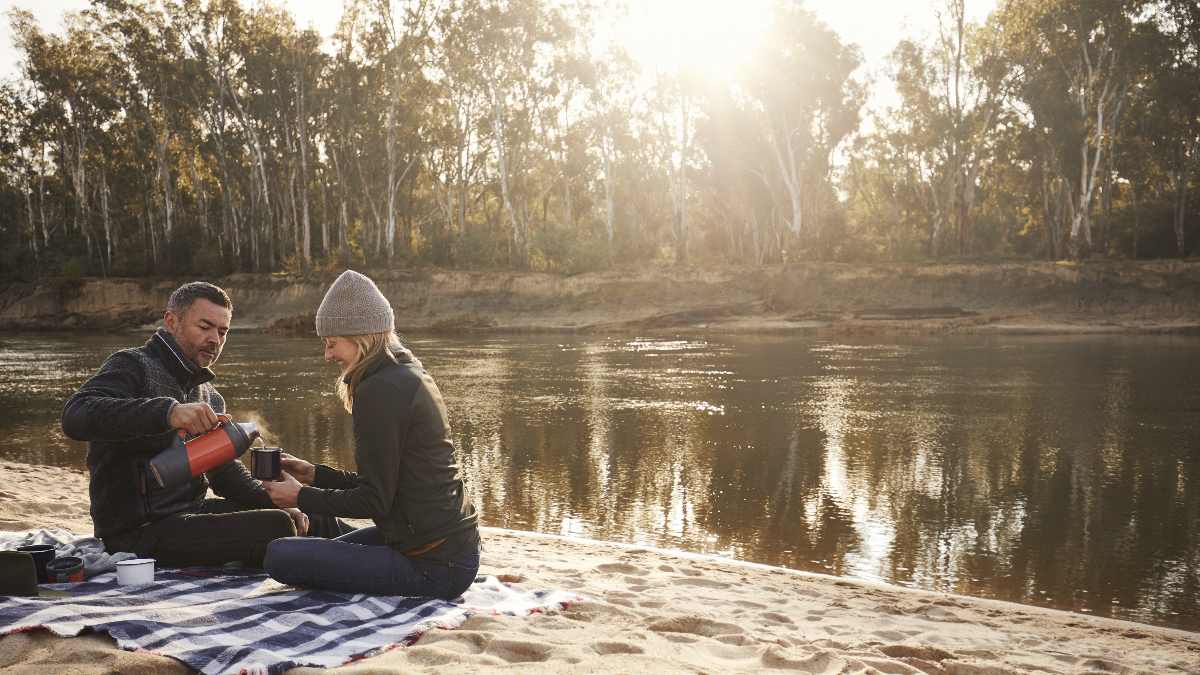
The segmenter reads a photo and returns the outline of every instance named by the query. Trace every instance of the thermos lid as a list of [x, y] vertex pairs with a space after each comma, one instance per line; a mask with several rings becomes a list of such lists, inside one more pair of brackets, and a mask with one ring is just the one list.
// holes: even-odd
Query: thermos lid
[[256, 423], [252, 422], [237, 422], [230, 425], [239, 431], [244, 437], [244, 442], [245, 448], [248, 448], [253, 441], [261, 436]]

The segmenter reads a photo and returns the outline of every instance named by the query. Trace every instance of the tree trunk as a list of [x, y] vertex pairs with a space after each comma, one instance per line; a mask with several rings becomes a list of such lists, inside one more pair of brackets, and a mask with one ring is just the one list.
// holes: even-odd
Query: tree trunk
[[168, 153], [169, 131], [164, 127], [156, 137], [155, 142], [155, 149], [158, 174], [163, 200], [163, 212], [164, 216], [163, 225], [164, 242], [169, 247], [172, 241], [173, 229], [173, 219], [174, 207]]
[[[368, 248], [367, 244], [371, 242], [372, 238], [372, 233], [380, 230], [382, 221], [378, 206], [372, 198], [370, 192], [370, 186], [366, 179], [362, 166], [361, 155], [357, 155], [355, 159], [356, 168], [361, 182], [365, 201], [367, 202], [370, 208], [372, 215], [373, 228], [364, 228], [363, 246], [364, 251]], [[377, 247], [374, 252], [378, 253]]]
[[[679, 99], [679, 139], [675, 149], [678, 155], [678, 167], [673, 157], [667, 157], [673, 210], [672, 230], [676, 251], [676, 264], [686, 264], [689, 258], [690, 234], [690, 224], [687, 217], [688, 192], [687, 163], [690, 152], [690, 132], [688, 126], [690, 113], [687, 96], [680, 94]], [[664, 129], [668, 128], [664, 121], [662, 125]]]
[[1114, 182], [1113, 177], [1114, 172], [1113, 167], [1116, 149], [1114, 140], [1105, 156], [1103, 176], [1101, 208], [1103, 216], [1098, 229], [1097, 235], [1098, 248], [1102, 255], [1107, 255], [1109, 244], [1109, 237], [1112, 219]]
[[788, 192], [792, 216], [788, 223], [788, 227], [794, 235], [799, 236], [803, 226], [803, 214], [801, 196], [800, 168], [797, 163], [796, 154], [791, 139], [792, 135], [787, 127], [786, 120], [782, 120], [780, 125], [782, 129], [777, 130], [772, 126], [768, 126], [768, 142], [772, 149], [779, 174]]
[[1047, 240], [1047, 252], [1051, 260], [1061, 259], [1062, 228], [1063, 210], [1067, 197], [1063, 195], [1059, 177], [1050, 172], [1050, 165], [1053, 161], [1047, 161], [1044, 166], [1042, 183], [1043, 215], [1046, 224]]
[[1186, 211], [1188, 187], [1188, 176], [1186, 171], [1175, 171], [1173, 175], [1175, 191], [1173, 209], [1173, 228], [1175, 236], [1178, 254], [1180, 258], [1186, 257], [1185, 234]]
[[511, 260], [519, 270], [528, 267], [528, 243], [525, 225], [514, 209], [511, 196], [504, 130], [503, 103], [500, 92], [493, 86], [492, 93], [493, 130], [498, 162], [498, 170], [501, 186], [501, 194], [503, 206], [509, 221], [511, 247], [510, 252]]
[[300, 160], [301, 164], [299, 188], [302, 217], [300, 224], [302, 229], [301, 240], [301, 255], [305, 269], [311, 267], [312, 258], [311, 245], [311, 228], [308, 198], [308, 175], [307, 150], [308, 140], [304, 90], [302, 79], [298, 73], [296, 77], [297, 95], [297, 133], [300, 146]]
[[41, 153], [38, 172], [38, 184], [39, 202], [38, 206], [42, 237], [43, 248], [48, 248], [50, 243], [46, 216], [45, 211], [45, 164], [46, 144], [43, 140], [40, 145]]
[[1106, 143], [1110, 142], [1121, 113], [1129, 83], [1120, 81], [1116, 68], [1117, 53], [1107, 41], [1101, 44], [1094, 64], [1086, 43], [1081, 41], [1083, 57], [1079, 71], [1074, 73], [1079, 116], [1086, 128], [1091, 120], [1089, 108], [1090, 98], [1094, 93], [1095, 110], [1094, 125], [1091, 132], [1085, 134], [1080, 149], [1081, 159], [1078, 197], [1072, 220], [1070, 246], [1073, 257], [1080, 258], [1092, 250], [1092, 234], [1090, 216], [1091, 207]]
[[[153, 210], [150, 200], [152, 185], [147, 185], [148, 188], [145, 193], [144, 205], [146, 232], [149, 239], [149, 246], [151, 254], [151, 265], [153, 270], [157, 272], [159, 267], [159, 255], [157, 233], [157, 228], [154, 222], [153, 215]], [[151, 180], [148, 176], [146, 180], [148, 184]]]
[[105, 241], [106, 264], [105, 268], [111, 271], [112, 263], [113, 236], [110, 219], [109, 198], [109, 190], [106, 177], [106, 172], [101, 171], [101, 200], [103, 215], [103, 221]]
[[[339, 254], [344, 253], [348, 243], [349, 222], [348, 213], [348, 188], [346, 178], [342, 170], [342, 164], [339, 158], [340, 154], [336, 147], [331, 148], [330, 157], [334, 167], [335, 179], [338, 185], [339, 213], [339, 230], [337, 238], [337, 250]], [[326, 248], [327, 254], [330, 249]]]
[[35, 263], [39, 262], [40, 254], [40, 248], [38, 242], [38, 234], [36, 220], [34, 213], [32, 196], [33, 190], [32, 184], [28, 181], [26, 181], [25, 199], [26, 203], [27, 217], [31, 247], [31, 251], [34, 256]]
[[396, 145], [396, 116], [397, 96], [389, 91], [389, 103], [386, 116], [387, 136], [386, 146], [387, 160], [387, 197], [386, 228], [383, 234], [385, 255], [389, 262], [393, 259], [396, 224], [396, 200], [398, 188], [397, 171], [398, 160]]
[[[258, 232], [265, 226], [268, 239], [268, 253], [273, 259], [273, 221], [267, 176], [265, 169], [265, 158], [257, 132], [234, 92], [228, 91], [229, 98], [233, 102], [241, 124], [251, 142], [250, 147], [252, 152], [251, 173], [251, 191], [261, 199], [259, 227], [251, 227], [251, 252], [255, 270], [261, 269], [260, 248], [258, 244]], [[258, 189], [254, 190], [256, 181]], [[257, 166], [257, 175], [254, 173]]]
[[613, 145], [610, 134], [607, 129], [601, 140], [601, 152], [603, 160], [606, 215], [605, 219], [607, 252], [608, 261], [611, 266], [614, 253], [615, 221], [615, 202], [613, 180], [613, 163], [612, 159]]
[[1135, 186], [1132, 191], [1132, 199], [1134, 215], [1132, 251], [1132, 257], [1135, 261], [1138, 257], [1138, 253], [1140, 233], [1140, 218], [1141, 214], [1139, 200], [1139, 196], [1140, 190]]

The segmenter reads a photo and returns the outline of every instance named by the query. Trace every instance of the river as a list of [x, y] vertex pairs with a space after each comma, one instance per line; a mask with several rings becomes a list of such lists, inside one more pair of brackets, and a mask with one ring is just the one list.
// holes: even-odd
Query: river
[[[626, 335], [414, 336], [408, 343], [438, 381], [447, 402], [468, 485], [487, 525], [682, 549], [771, 564], [1200, 630], [1200, 433], [1200, 338], [1160, 336], [846, 338], [739, 336], [669, 338]], [[217, 368], [219, 387], [236, 419], [258, 421], [270, 441], [301, 457], [352, 469], [351, 421], [332, 394], [336, 370], [322, 362], [319, 340], [234, 331]], [[113, 350], [142, 341], [146, 335], [0, 334], [0, 457], [38, 464], [84, 467], [85, 447], [63, 436], [57, 422], [63, 401]]]

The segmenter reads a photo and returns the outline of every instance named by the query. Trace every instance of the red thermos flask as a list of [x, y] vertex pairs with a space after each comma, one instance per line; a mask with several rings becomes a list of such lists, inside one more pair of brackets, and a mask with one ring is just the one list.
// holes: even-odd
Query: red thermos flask
[[216, 428], [185, 441], [185, 433], [181, 430], [171, 445], [149, 461], [150, 473], [160, 487], [179, 485], [211, 469], [231, 461], [242, 455], [260, 435], [256, 423], [235, 423], [228, 415], [219, 415], [220, 422]]

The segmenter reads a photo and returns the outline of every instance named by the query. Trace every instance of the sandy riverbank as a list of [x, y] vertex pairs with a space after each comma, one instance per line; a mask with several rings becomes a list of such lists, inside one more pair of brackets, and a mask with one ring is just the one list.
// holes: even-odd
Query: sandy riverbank
[[[433, 672], [463, 667], [474, 672], [516, 668], [523, 672], [760, 672], [766, 670], [825, 673], [947, 673], [979, 675], [1032, 672], [1057, 673], [1196, 673], [1200, 667], [1200, 634], [1014, 604], [921, 591], [667, 551], [487, 528], [483, 572], [498, 575], [526, 587], [571, 589], [590, 598], [561, 612], [523, 617], [475, 616], [459, 630], [434, 630], [415, 643], [336, 670], [348, 672]], [[85, 473], [0, 461], [0, 531], [54, 527], [90, 534]], [[61, 639], [42, 631], [0, 637], [0, 669], [15, 672], [187, 672], [183, 666], [165, 657], [119, 651], [105, 634]]]

